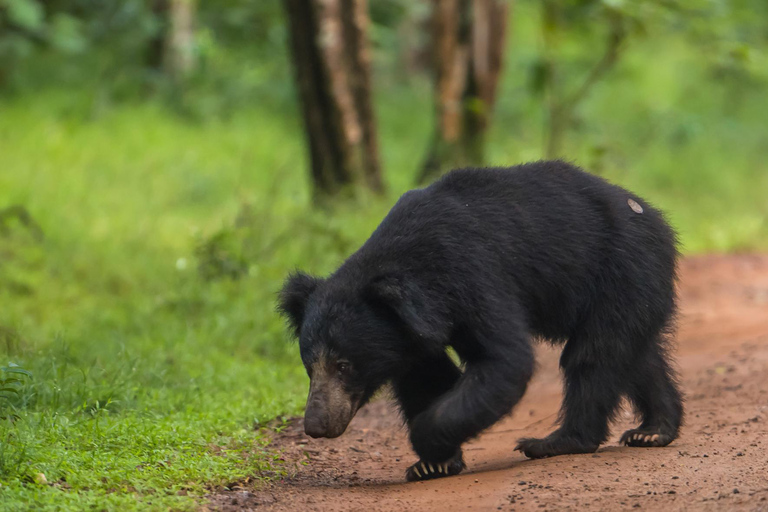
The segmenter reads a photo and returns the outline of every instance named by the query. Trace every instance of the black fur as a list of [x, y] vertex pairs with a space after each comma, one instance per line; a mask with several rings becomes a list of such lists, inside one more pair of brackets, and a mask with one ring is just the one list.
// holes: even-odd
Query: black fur
[[[531, 339], [537, 337], [564, 344], [561, 361], [566, 387], [559, 429], [543, 440], [525, 439], [517, 447], [531, 457], [591, 452], [607, 439], [609, 423], [623, 395], [632, 400], [642, 418], [642, 425], [622, 441], [633, 446], [665, 446], [677, 436], [682, 419], [682, 401], [665, 349], [675, 313], [676, 237], [659, 212], [637, 196], [560, 160], [500, 168], [454, 170], [429, 187], [405, 193], [366, 243], [325, 281], [301, 275], [288, 279], [280, 304], [299, 334], [302, 358], [308, 368], [321, 351], [350, 362], [352, 370], [345, 384], [351, 392], [362, 390], [366, 400], [382, 384], [391, 381], [409, 427], [412, 446], [423, 462], [460, 461], [460, 446], [508, 414], [523, 395], [534, 368]], [[451, 345], [467, 366], [463, 374], [444, 352]]]
[[315, 291], [321, 280], [301, 272], [295, 272], [289, 276], [286, 280], [278, 298], [279, 310], [284, 316], [288, 318], [292, 328], [296, 336], [300, 334], [301, 323], [303, 319], [306, 305], [311, 294]]

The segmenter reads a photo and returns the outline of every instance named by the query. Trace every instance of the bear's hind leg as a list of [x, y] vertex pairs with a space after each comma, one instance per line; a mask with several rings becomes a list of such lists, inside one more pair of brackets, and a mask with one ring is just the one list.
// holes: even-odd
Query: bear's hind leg
[[[439, 397], [451, 389], [461, 377], [461, 372], [446, 353], [438, 356], [422, 359], [409, 370], [393, 382], [394, 391], [404, 416], [409, 426], [415, 417], [426, 409]], [[466, 467], [463, 460], [462, 450], [458, 448], [455, 455], [447, 461], [440, 464], [435, 464], [424, 461], [419, 461], [411, 466], [406, 471], [406, 479], [410, 481], [425, 480], [458, 474]]]
[[632, 381], [628, 390], [629, 397], [636, 407], [642, 418], [642, 423], [638, 428], [629, 430], [622, 435], [620, 444], [635, 447], [659, 447], [667, 445], [677, 438], [683, 415], [682, 397], [676, 383], [676, 376], [666, 359], [662, 342], [656, 341], [646, 349], [645, 354], [637, 359], [632, 374]]
[[592, 453], [607, 439], [609, 423], [616, 411], [624, 388], [622, 365], [615, 364], [616, 360], [612, 358], [606, 358], [603, 348], [609, 346], [588, 338], [574, 338], [568, 341], [561, 357], [560, 363], [565, 375], [565, 394], [560, 417], [561, 427], [543, 439], [529, 438], [521, 439], [516, 448], [530, 458], [540, 458], [568, 454]]

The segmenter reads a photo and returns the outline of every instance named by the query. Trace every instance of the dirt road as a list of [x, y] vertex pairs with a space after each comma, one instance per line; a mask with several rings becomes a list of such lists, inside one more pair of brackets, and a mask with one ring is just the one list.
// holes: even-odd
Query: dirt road
[[546, 435], [552, 428], [561, 399], [561, 382], [557, 367], [558, 352], [547, 347], [539, 347], [539, 368], [526, 396], [510, 417], [464, 447], [468, 470], [459, 476], [426, 482], [404, 483], [404, 470], [416, 459], [408, 445], [406, 433], [396, 414], [385, 401], [379, 401], [362, 410], [343, 436], [335, 440], [312, 440], [304, 435], [300, 419], [278, 436], [274, 446], [282, 452], [290, 476], [266, 487], [236, 490], [211, 497], [211, 509], [284, 511], [401, 510], [437, 511], [474, 510], [620, 510], [637, 508], [647, 510], [768, 510], [768, 255], [692, 257], [683, 261], [681, 276], [681, 315], [676, 354], [686, 397], [686, 424], [679, 439], [666, 448], [631, 448], [617, 446], [618, 436], [634, 423], [628, 407], [613, 427], [610, 441], [595, 454], [528, 460], [513, 450], [518, 437]]

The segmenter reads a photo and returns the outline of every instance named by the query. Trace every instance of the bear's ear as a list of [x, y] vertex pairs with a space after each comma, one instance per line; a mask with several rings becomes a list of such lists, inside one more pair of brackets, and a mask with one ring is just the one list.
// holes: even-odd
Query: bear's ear
[[393, 276], [380, 276], [373, 279], [364, 290], [367, 299], [388, 309], [396, 315], [408, 330], [420, 338], [428, 339], [441, 338], [444, 333], [443, 325], [445, 321], [435, 311], [435, 306], [426, 294], [421, 290], [417, 284], [409, 280]]
[[311, 294], [315, 291], [322, 280], [301, 272], [294, 272], [286, 279], [282, 289], [279, 294], [277, 308], [280, 313], [287, 318], [296, 336], [298, 336], [304, 316], [307, 301]]

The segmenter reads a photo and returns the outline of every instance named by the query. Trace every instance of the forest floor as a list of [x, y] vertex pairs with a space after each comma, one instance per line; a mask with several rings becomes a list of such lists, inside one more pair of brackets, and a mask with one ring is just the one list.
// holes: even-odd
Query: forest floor
[[233, 511], [253, 509], [274, 511], [417, 510], [421, 512], [455, 510], [619, 510], [636, 508], [648, 510], [768, 510], [768, 255], [713, 256], [686, 257], [681, 270], [681, 313], [675, 353], [686, 398], [686, 424], [679, 439], [666, 448], [633, 448], [618, 446], [618, 437], [635, 423], [627, 406], [614, 425], [610, 440], [594, 454], [528, 460], [513, 449], [518, 438], [544, 435], [552, 430], [559, 406], [562, 386], [557, 366], [558, 351], [545, 346], [537, 347], [539, 367], [526, 395], [513, 414], [470, 443], [464, 449], [468, 469], [459, 476], [425, 482], [405, 483], [404, 469], [416, 460], [399, 417], [387, 400], [379, 400], [360, 411], [344, 435], [336, 440], [313, 440], [304, 435], [301, 418], [294, 420], [272, 440], [289, 470], [287, 476], [270, 484], [248, 485], [209, 497], [208, 509]]

